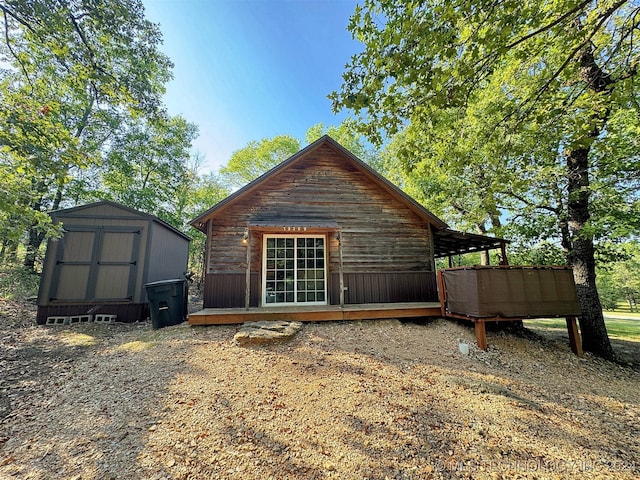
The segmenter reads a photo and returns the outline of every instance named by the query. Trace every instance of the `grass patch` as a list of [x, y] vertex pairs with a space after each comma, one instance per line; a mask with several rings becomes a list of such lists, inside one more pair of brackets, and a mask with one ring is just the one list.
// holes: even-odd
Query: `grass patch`
[[629, 312], [627, 308], [627, 311], [618, 310], [607, 312], [603, 312], [606, 319], [611, 318], [619, 318], [640, 320], [640, 312]]
[[61, 333], [62, 340], [67, 344], [71, 346], [77, 346], [84, 347], [96, 345], [98, 341], [95, 337], [85, 334], [70, 331], [66, 331]]
[[134, 341], [130, 342], [120, 345], [117, 349], [122, 351], [133, 352], [140, 352], [152, 348], [157, 344], [154, 342], [146, 342], [137, 340], [139, 341]]
[[[607, 317], [607, 313], [605, 311], [605, 322], [608, 333], [610, 337], [630, 341], [640, 341], [640, 321], [633, 319], [623, 319]], [[557, 329], [566, 331], [566, 322], [564, 318], [555, 318], [551, 319], [532, 319], [524, 320], [524, 325], [529, 328], [553, 329]]]
[[631, 312], [631, 308], [628, 302], [626, 301], [618, 301], [614, 309], [615, 310], [611, 310], [612, 313], [622, 313], [627, 314], [631, 313], [632, 315], [638, 315], [640, 318], [640, 312], [638, 312], [638, 308], [636, 307], [635, 306], [634, 312]]

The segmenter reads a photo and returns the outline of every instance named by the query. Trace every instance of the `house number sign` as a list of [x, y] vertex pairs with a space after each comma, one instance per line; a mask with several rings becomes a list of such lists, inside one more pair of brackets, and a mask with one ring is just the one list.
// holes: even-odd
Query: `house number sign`
[[305, 232], [307, 231], [307, 227], [282, 227], [282, 231], [285, 232]]
[[305, 226], [283, 226], [283, 231], [288, 232], [305, 232], [307, 231], [307, 227]]

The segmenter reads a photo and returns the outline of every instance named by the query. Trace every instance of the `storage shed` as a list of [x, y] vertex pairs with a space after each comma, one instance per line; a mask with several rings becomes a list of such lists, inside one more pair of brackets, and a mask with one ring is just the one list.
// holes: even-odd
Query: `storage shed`
[[48, 243], [39, 289], [37, 323], [42, 324], [69, 323], [91, 321], [116, 321], [130, 322], [145, 319], [148, 315], [148, 305], [144, 284], [155, 281], [182, 278], [187, 270], [189, 237], [157, 217], [108, 201], [101, 201], [92, 204], [51, 212], [54, 223], [62, 223], [65, 235], [59, 239], [52, 239]]
[[[448, 229], [446, 224], [328, 136], [324, 136], [199, 216], [190, 223], [207, 235], [206, 250], [204, 309], [260, 308], [265, 311], [285, 307], [308, 308], [312, 307], [399, 303], [438, 302], [435, 257], [502, 247], [505, 240], [476, 235], [468, 235]], [[190, 323], [217, 323], [225, 320], [201, 315], [190, 317]]]

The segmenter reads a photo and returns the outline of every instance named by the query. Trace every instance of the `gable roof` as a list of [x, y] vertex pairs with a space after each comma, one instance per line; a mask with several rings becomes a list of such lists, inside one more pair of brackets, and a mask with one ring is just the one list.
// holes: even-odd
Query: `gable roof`
[[447, 224], [440, 219], [377, 172], [329, 136], [325, 135], [312, 143], [259, 177], [227, 197], [191, 221], [190, 224], [199, 230], [205, 232], [204, 224], [206, 219], [217, 214], [224, 209], [257, 189], [266, 181], [292, 166], [311, 153], [323, 146], [328, 146], [339, 152], [342, 157], [350, 161], [353, 166], [381, 188], [429, 223], [439, 229], [447, 228]]
[[191, 221], [191, 225], [206, 234], [205, 224], [207, 219], [222, 212], [225, 208], [235, 203], [259, 188], [266, 181], [294, 165], [309, 154], [326, 145], [337, 151], [357, 169], [394, 198], [404, 204], [421, 218], [433, 226], [435, 230], [434, 241], [434, 256], [437, 258], [454, 255], [500, 248], [509, 241], [505, 239], [456, 231], [448, 228], [447, 224], [372, 168], [349, 151], [327, 134], [298, 152], [248, 184], [227, 197]]
[[108, 200], [102, 200], [93, 203], [62, 209], [54, 210], [49, 213], [54, 219], [57, 217], [74, 217], [79, 218], [88, 215], [82, 215], [82, 211], [93, 209], [102, 206], [109, 206], [137, 217], [146, 219], [157, 223], [163, 226], [189, 241], [192, 239], [184, 233], [158, 217]]

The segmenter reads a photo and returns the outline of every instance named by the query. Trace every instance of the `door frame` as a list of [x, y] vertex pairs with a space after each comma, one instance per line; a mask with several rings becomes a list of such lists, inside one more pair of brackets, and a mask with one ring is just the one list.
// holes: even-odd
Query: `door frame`
[[[297, 306], [310, 305], [329, 305], [328, 290], [328, 274], [329, 270], [328, 253], [328, 241], [329, 235], [324, 232], [322, 233], [265, 233], [262, 235], [261, 276], [262, 280], [260, 297], [262, 306], [267, 307]], [[294, 302], [281, 302], [267, 303], [267, 243], [268, 239], [277, 239], [280, 238], [290, 238], [294, 239], [294, 270], [294, 293]], [[297, 301], [297, 284], [298, 280], [297, 253], [297, 247], [296, 243], [298, 238], [322, 238], [323, 242], [323, 259], [324, 263], [323, 268], [324, 273], [323, 278], [324, 301], [319, 301], [301, 302]]]

